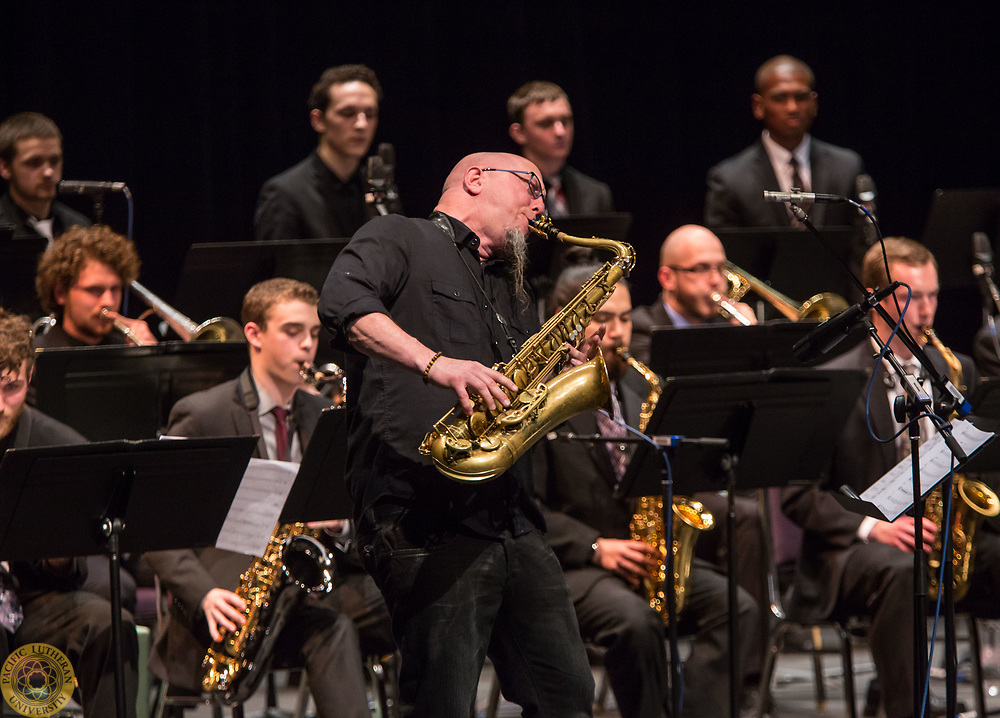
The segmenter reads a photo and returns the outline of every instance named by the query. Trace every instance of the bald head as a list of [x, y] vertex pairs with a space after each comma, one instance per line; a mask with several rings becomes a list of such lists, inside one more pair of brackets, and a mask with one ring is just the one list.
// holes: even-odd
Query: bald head
[[716, 235], [707, 228], [691, 224], [680, 227], [669, 234], [661, 246], [659, 263], [659, 267], [672, 266], [687, 266], [692, 256], [708, 251], [722, 253], [724, 258], [724, 250], [721, 242]]
[[481, 258], [490, 257], [495, 248], [504, 244], [509, 230], [526, 235], [528, 231], [528, 222], [544, 212], [544, 196], [533, 197], [531, 191], [533, 174], [540, 189], [541, 173], [531, 161], [521, 156], [507, 153], [480, 152], [466, 156], [456, 164], [445, 180], [441, 197], [435, 209], [459, 220], [479, 236]]
[[759, 95], [764, 93], [773, 75], [780, 74], [785, 74], [802, 76], [809, 89], [814, 89], [815, 81], [814, 73], [808, 65], [803, 61], [790, 55], [778, 55], [764, 62], [757, 71], [755, 77], [755, 90]]

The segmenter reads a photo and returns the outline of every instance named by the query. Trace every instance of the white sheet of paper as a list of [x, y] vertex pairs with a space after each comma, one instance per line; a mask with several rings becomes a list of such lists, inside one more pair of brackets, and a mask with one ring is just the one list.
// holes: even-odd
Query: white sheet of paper
[[[906, 457], [861, 494], [860, 498], [873, 504], [890, 520], [894, 520], [913, 504], [911, 457]], [[940, 433], [936, 434], [919, 448], [921, 495], [925, 494], [947, 475], [951, 467], [952, 456]], [[957, 420], [952, 422], [953, 435], [966, 454], [970, 455], [995, 434], [982, 431], [966, 420]]]
[[299, 463], [251, 458], [216, 542], [216, 547], [253, 556], [263, 556], [299, 468]]

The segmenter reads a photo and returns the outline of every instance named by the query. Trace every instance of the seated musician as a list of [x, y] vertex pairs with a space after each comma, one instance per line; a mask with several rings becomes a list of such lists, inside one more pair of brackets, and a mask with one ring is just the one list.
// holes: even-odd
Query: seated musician
[[[838, 439], [830, 468], [816, 484], [784, 488], [782, 511], [804, 530], [802, 550], [788, 608], [791, 619], [806, 622], [857, 615], [871, 616], [869, 641], [882, 690], [886, 717], [895, 718], [913, 715], [913, 517], [904, 515], [891, 523], [849, 512], [835, 500], [833, 493], [845, 484], [859, 494], [909, 453], [906, 431], [896, 443], [878, 443], [869, 433], [866, 417], [866, 385]], [[885, 247], [891, 278], [909, 285], [912, 293], [904, 324], [915, 338], [933, 325], [939, 292], [937, 262], [927, 247], [907, 238], [886, 238]], [[866, 341], [826, 364], [824, 368], [876, 370], [870, 401], [871, 425], [879, 437], [888, 438], [902, 427], [892, 419], [891, 404], [902, 391], [897, 380], [884, 363], [874, 367], [873, 342]], [[957, 610], [972, 610], [979, 615], [996, 617], [1000, 611], [996, 597], [1000, 592], [1000, 537], [984, 528], [978, 532], [972, 579], [967, 597], [956, 604]], [[888, 285], [881, 247], [875, 244], [863, 257], [863, 281], [868, 288]], [[958, 354], [962, 377], [953, 383], [968, 385], [967, 397], [976, 384], [977, 372], [969, 357]], [[920, 519], [924, 546], [928, 552], [940, 528], [928, 518]], [[897, 337], [890, 346], [899, 361], [908, 367], [917, 361]], [[946, 377], [950, 373], [943, 354], [930, 345], [925, 350], [931, 362]], [[881, 338], [888, 340], [891, 329], [876, 313], [871, 316]], [[932, 700], [927, 715], [944, 715], [944, 701]], [[899, 316], [891, 296], [882, 303], [893, 318]], [[896, 293], [901, 308], [906, 301], [906, 289], [902, 286]], [[929, 438], [931, 429], [922, 420], [920, 433]], [[907, 370], [923, 375], [918, 367]]]
[[[125, 286], [138, 278], [140, 262], [133, 243], [104, 225], [85, 228], [76, 225], [68, 230], [48, 248], [41, 258], [36, 279], [36, 287], [43, 310], [55, 316], [56, 324], [35, 339], [35, 348], [74, 347], [136, 343], [157, 343], [146, 321], [126, 318], [119, 313]], [[127, 338], [122, 329], [127, 329], [132, 336]]]
[[[635, 589], [648, 570], [658, 564], [657, 551], [643, 542], [630, 540], [631, 501], [613, 498], [612, 487], [623, 473], [627, 459], [617, 446], [555, 440], [541, 442], [535, 453], [535, 484], [547, 525], [547, 536], [564, 570], [583, 638], [607, 650], [604, 663], [623, 717], [661, 717], [670, 704], [666, 676], [668, 668], [662, 618]], [[719, 716], [729, 713], [727, 579], [707, 562], [694, 559], [687, 601], [678, 625], [681, 633], [695, 633], [693, 649], [684, 666], [682, 716]], [[613, 403], [626, 422], [635, 427], [639, 425], [639, 412], [651, 389], [644, 376], [618, 356], [617, 348], [628, 347], [631, 331], [631, 299], [628, 284], [622, 280], [586, 330], [588, 337], [606, 325], [601, 347], [614, 389]], [[557, 308], [569, 301], [597, 269], [597, 265], [564, 269], [555, 286], [552, 299]], [[748, 593], [738, 589], [738, 615], [741, 652], [746, 655], [753, 641], [758, 611]], [[563, 427], [578, 434], [613, 433], [604, 416], [588, 412], [570, 419]]]
[[[712, 231], [697, 225], [684, 225], [671, 232], [661, 245], [657, 278], [663, 292], [651, 306], [636, 308], [633, 314], [633, 336], [631, 354], [642, 362], [649, 362], [650, 336], [653, 328], [664, 326], [686, 327], [711, 322], [725, 322], [718, 303], [712, 299], [713, 292], [725, 297], [727, 288], [727, 280], [723, 270], [726, 257], [723, 245]], [[738, 303], [734, 305], [750, 323], [757, 323], [752, 311], [746, 304]], [[730, 318], [729, 322], [733, 325], [743, 323], [736, 318]]]
[[[11, 649], [33, 643], [46, 643], [64, 652], [72, 664], [79, 682], [78, 697], [87, 718], [115, 717], [114, 647], [112, 642], [110, 601], [82, 588], [87, 578], [87, 563], [84, 557], [11, 562], [9, 575], [0, 575], [0, 589], [13, 589], [6, 581], [13, 576], [21, 606], [0, 600], [0, 632], [12, 631]], [[31, 326], [27, 317], [8, 314], [0, 308], [0, 458], [7, 449], [87, 443], [86, 439], [74, 430], [25, 404], [34, 356], [31, 344]], [[127, 717], [135, 716], [137, 688], [137, 639], [132, 615], [124, 610], [122, 627]]]
[[[185, 397], [174, 406], [169, 419], [168, 434], [189, 437], [261, 435], [254, 455], [260, 458], [300, 461], [322, 410], [331, 405], [324, 397], [305, 391], [300, 369], [314, 361], [320, 324], [317, 313], [318, 294], [309, 284], [279, 277], [256, 284], [243, 299], [242, 318], [250, 354], [250, 365], [238, 378]], [[293, 608], [275, 646], [275, 660], [280, 664], [306, 667], [319, 716], [370, 717], [361, 653], [379, 655], [395, 651], [379, 592], [370, 578], [359, 573], [350, 577], [329, 596], [308, 595]], [[156, 641], [150, 661], [151, 670], [174, 686], [196, 691], [201, 687], [201, 662], [211, 641], [244, 625], [244, 602], [234, 591], [252, 560], [248, 556], [212, 548], [153, 552], [145, 555], [174, 598], [168, 628]], [[333, 534], [341, 528], [331, 521], [326, 527]]]

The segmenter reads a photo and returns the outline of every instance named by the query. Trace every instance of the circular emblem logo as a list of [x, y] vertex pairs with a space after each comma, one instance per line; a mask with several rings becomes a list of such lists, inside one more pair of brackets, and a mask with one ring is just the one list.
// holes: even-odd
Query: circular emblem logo
[[76, 683], [72, 666], [66, 655], [52, 646], [42, 643], [33, 643], [21, 647], [11, 652], [0, 670], [0, 689], [6, 702], [19, 714], [29, 716], [52, 716], [64, 707], [70, 699]]

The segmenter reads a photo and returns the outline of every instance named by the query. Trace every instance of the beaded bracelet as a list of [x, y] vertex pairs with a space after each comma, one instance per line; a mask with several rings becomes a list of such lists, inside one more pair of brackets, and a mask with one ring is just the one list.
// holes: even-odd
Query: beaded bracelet
[[442, 352], [438, 351], [431, 358], [423, 372], [422, 379], [427, 384], [429, 376], [429, 372], [436, 361], [442, 356]]

